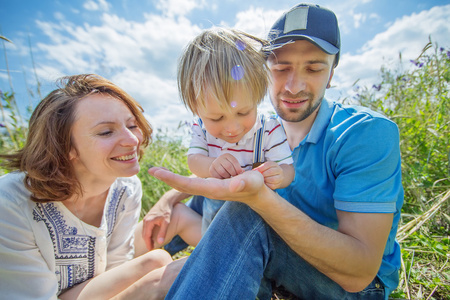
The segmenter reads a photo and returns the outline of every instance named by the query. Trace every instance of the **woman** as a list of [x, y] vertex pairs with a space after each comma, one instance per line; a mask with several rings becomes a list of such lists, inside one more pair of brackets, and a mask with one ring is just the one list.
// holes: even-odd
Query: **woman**
[[67, 299], [126, 298], [136, 292], [145, 299], [163, 297], [184, 262], [180, 261], [172, 262], [170, 255], [162, 250], [150, 251], [134, 259], [134, 234], [140, 214], [142, 190], [140, 182], [136, 175], [139, 170], [139, 160], [143, 150], [150, 142], [152, 129], [144, 117], [142, 107], [124, 91], [107, 80], [97, 75], [79, 75], [62, 78], [61, 87], [53, 91], [38, 104], [30, 119], [28, 136], [25, 146], [15, 154], [0, 156], [9, 170], [14, 171], [0, 178], [0, 288], [3, 297], [14, 299]]

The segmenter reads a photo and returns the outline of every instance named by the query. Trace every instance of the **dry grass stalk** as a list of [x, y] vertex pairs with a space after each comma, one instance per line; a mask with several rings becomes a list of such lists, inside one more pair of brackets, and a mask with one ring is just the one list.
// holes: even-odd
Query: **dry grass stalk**
[[448, 190], [442, 198], [426, 212], [407, 223], [400, 227], [397, 233], [397, 238], [399, 242], [404, 240], [416, 231], [433, 216], [435, 215], [445, 201], [447, 201], [450, 197], [450, 190]]

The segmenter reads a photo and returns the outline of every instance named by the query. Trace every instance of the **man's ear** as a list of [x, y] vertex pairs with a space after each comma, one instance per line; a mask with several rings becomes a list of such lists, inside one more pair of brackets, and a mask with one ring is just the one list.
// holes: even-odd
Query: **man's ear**
[[332, 68], [330, 74], [329, 80], [328, 81], [326, 89], [327, 87], [327, 89], [331, 87], [331, 81], [334, 74], [334, 68]]

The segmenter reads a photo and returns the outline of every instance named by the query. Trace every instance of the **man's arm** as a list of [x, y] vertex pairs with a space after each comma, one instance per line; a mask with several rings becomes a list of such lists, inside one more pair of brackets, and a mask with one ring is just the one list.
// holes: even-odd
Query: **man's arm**
[[335, 230], [319, 224], [284, 199], [272, 192], [267, 192], [247, 203], [255, 211], [272, 227], [293, 250], [317, 269], [337, 283], [348, 292], [357, 292], [363, 290], [375, 277], [379, 269], [383, 253], [392, 223], [393, 214], [358, 213], [347, 212], [336, 210], [339, 222], [339, 228]]
[[337, 211], [340, 226], [337, 231], [319, 224], [274, 192], [264, 184], [264, 178], [259, 172], [250, 171], [229, 179], [222, 180], [211, 178], [188, 178], [160, 168], [152, 168], [148, 172], [153, 176], [182, 191], [223, 200], [239, 201], [247, 204], [261, 216], [283, 239], [292, 249], [319, 270], [350, 292], [356, 292], [365, 288], [375, 277], [380, 265], [383, 252], [392, 223], [393, 214], [366, 214]]

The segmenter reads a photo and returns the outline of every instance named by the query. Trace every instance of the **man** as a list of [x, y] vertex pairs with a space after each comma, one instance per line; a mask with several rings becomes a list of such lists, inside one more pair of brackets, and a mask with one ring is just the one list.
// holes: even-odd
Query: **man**
[[269, 32], [268, 62], [272, 76], [271, 101], [284, 127], [293, 153], [296, 176], [292, 184], [276, 193], [263, 184], [263, 176], [254, 170], [230, 179], [222, 180], [183, 177], [160, 168], [152, 168], [148, 172], [182, 192], [229, 200], [219, 212], [202, 240], [193, 252], [167, 295], [167, 299], [256, 299], [270, 299], [272, 285], [281, 286], [302, 299], [387, 299], [389, 294], [398, 285], [398, 270], [400, 266], [400, 248], [395, 239], [403, 198], [400, 163], [399, 136], [397, 125], [371, 110], [353, 106], [345, 106], [327, 101], [324, 96], [339, 61], [340, 41], [338, 25], [334, 13], [316, 5], [300, 4], [283, 14]]

